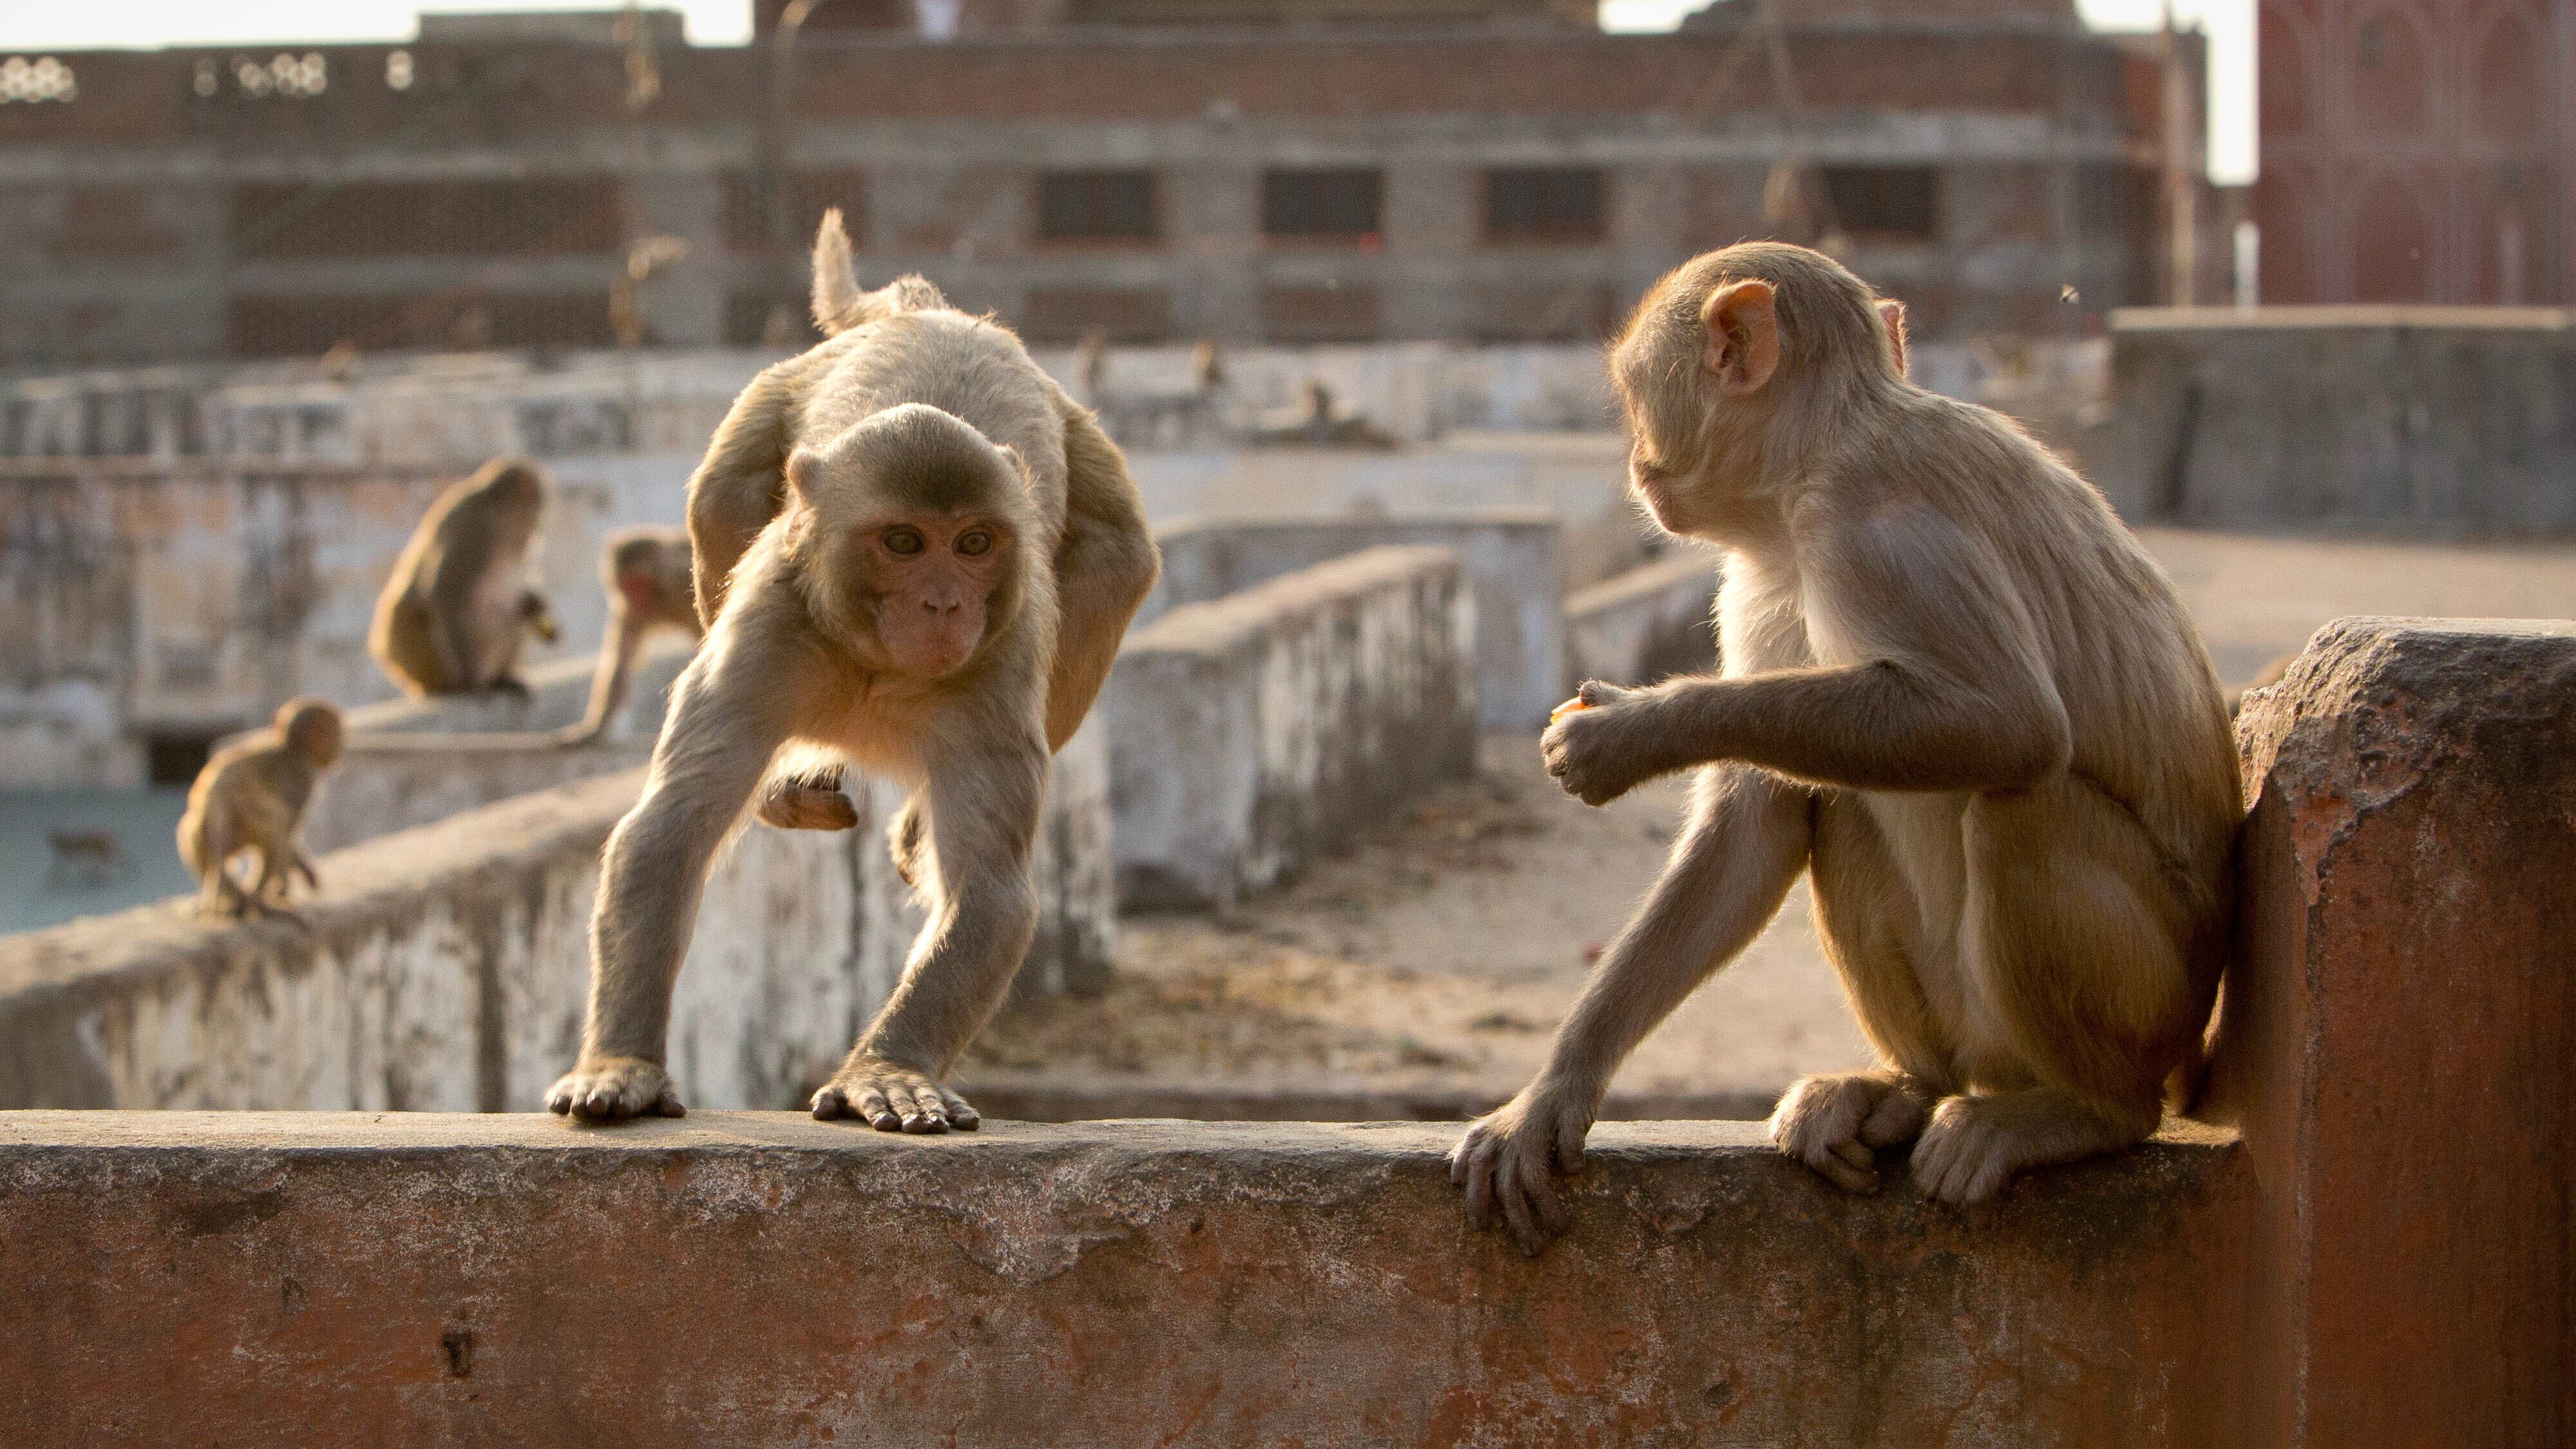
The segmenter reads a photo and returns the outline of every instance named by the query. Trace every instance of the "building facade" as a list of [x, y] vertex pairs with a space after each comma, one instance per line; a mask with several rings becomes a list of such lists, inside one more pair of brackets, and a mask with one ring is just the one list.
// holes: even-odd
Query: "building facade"
[[2267, 303], [2565, 304], [2576, 301], [2576, 253], [2571, 253], [2569, 206], [2576, 203], [2576, 109], [2568, 90], [2576, 71], [2576, 0], [2262, 0], [2258, 14], [2260, 170], [2253, 204], [2260, 237], [2260, 298]]
[[2158, 300], [2160, 88], [2152, 43], [2086, 31], [2068, 0], [1951, 0], [1925, 7], [1798, 0], [1777, 33], [1751, 23], [1751, 0], [1722, 0], [1675, 35], [1609, 35], [1541, 5], [1422, 0], [920, 1], [904, 11], [826, 0], [780, 66], [770, 5], [752, 47], [687, 47], [668, 13], [626, 32], [614, 16], [428, 17], [415, 44], [89, 53], [0, 59], [0, 370], [483, 347], [783, 345], [802, 329], [803, 246], [826, 205], [845, 212], [868, 280], [916, 270], [1043, 341], [1211, 339], [1237, 344], [1595, 339], [1657, 274], [1703, 249], [1766, 234], [1820, 242], [1908, 305], [1923, 337], [2084, 334], [2107, 307]]

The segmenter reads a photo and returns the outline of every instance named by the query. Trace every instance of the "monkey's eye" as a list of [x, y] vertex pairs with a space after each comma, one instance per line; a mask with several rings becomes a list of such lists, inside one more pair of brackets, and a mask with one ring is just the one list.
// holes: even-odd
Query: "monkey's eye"
[[921, 553], [926, 545], [920, 531], [907, 527], [899, 527], [888, 531], [883, 538], [883, 545], [889, 553], [907, 557]]
[[955, 550], [960, 556], [975, 557], [987, 553], [993, 545], [994, 540], [991, 533], [982, 529], [974, 529], [961, 534], [954, 543]]

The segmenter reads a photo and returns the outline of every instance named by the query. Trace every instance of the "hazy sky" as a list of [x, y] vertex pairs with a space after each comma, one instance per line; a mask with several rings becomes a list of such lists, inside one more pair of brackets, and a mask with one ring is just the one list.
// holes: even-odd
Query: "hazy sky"
[[[386, 41], [413, 36], [419, 0], [122, 0], [101, 4], [41, 4], [34, 0], [10, 0], [0, 7], [0, 53], [108, 47], [315, 41]], [[2185, 23], [2200, 19], [2211, 35], [2211, 166], [2220, 181], [2249, 179], [2254, 169], [2252, 0], [2175, 0]], [[649, 0], [655, 7], [683, 10], [690, 39], [699, 44], [739, 43], [749, 37], [749, 6], [746, 0]], [[1620, 30], [1667, 30], [1704, 0], [1601, 0], [1604, 24]], [[2084, 15], [2097, 26], [2142, 30], [2158, 23], [2160, 0], [2078, 0]], [[465, 10], [600, 9], [604, 0], [459, 0], [426, 8]]]

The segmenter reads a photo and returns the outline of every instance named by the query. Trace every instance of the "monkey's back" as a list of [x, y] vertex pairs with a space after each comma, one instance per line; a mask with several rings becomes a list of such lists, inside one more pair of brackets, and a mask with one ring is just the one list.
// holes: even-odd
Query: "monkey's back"
[[296, 766], [285, 745], [270, 730], [218, 751], [193, 781], [176, 833], [179, 856], [192, 873], [202, 876], [223, 863], [212, 856], [209, 844], [220, 835], [233, 851], [252, 845], [282, 845], [303, 813], [313, 785], [313, 772]]

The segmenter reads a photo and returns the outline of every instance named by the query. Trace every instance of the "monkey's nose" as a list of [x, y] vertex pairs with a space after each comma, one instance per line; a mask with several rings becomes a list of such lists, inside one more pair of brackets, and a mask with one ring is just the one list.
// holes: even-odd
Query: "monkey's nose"
[[954, 615], [962, 611], [962, 600], [950, 600], [946, 601], [930, 598], [923, 598], [922, 603], [925, 610], [936, 616]]

